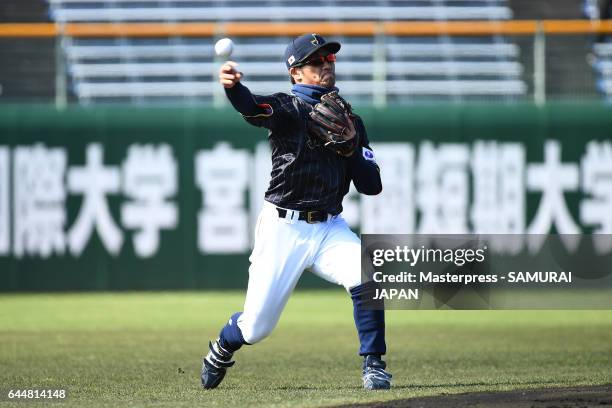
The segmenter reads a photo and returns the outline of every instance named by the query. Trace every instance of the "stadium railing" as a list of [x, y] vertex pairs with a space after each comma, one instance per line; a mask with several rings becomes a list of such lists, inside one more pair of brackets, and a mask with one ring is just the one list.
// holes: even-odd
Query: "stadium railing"
[[[0, 38], [61, 38], [69, 40], [70, 46], [58, 47], [57, 61], [63, 60], [63, 49], [72, 67], [70, 71], [76, 79], [102, 75], [109, 78], [122, 75], [118, 68], [104, 62], [105, 58], [120, 58], [119, 53], [128, 52], [131, 58], [174, 56], [181, 53], [211, 57], [213, 40], [225, 36], [237, 37], [236, 57], [248, 57], [250, 53], [267, 58], [282, 55], [284, 44], [259, 44], [255, 52], [251, 44], [241, 44], [239, 40], [262, 36], [284, 38], [310, 31], [357, 40], [368, 38], [369, 44], [348, 42], [342, 50], [353, 57], [373, 55], [379, 57], [357, 63], [345, 61], [345, 70], [357, 75], [370, 77], [357, 80], [343, 79], [343, 88], [350, 92], [371, 94], [375, 104], [384, 105], [388, 96], [438, 92], [450, 95], [499, 93], [525, 95], [542, 104], [547, 96], [546, 38], [550, 36], [612, 34], [612, 21], [555, 20], [543, 21], [483, 21], [407, 22], [375, 21], [356, 22], [242, 23], [102, 23], [0, 24]], [[180, 96], [180, 89], [188, 95], [218, 95], [219, 90], [213, 80], [217, 63], [211, 60], [207, 62], [124, 62], [122, 71], [153, 76], [151, 81], [121, 85], [118, 90], [126, 94], [131, 90], [137, 95], [172, 95]], [[531, 38], [532, 65], [529, 71], [515, 60], [521, 51], [517, 45], [504, 42], [492, 43], [454, 43], [451, 48], [442, 43], [402, 43], [403, 39], [421, 39], [433, 36], [463, 39], [502, 35]], [[277, 90], [278, 82], [264, 79], [274, 75], [286, 75], [278, 62], [246, 61], [243, 65], [244, 71], [261, 77], [256, 90], [261, 93]], [[176, 37], [207, 40], [206, 44], [127, 44], [123, 49], [106, 45], [79, 45], [79, 39], [166, 39]], [[598, 62], [594, 66], [600, 77], [598, 88], [607, 96], [612, 92], [610, 84], [612, 45], [605, 43], [592, 47]], [[429, 81], [425, 75], [454, 72], [483, 75], [494, 72], [518, 79], [514, 82], [492, 80], [486, 81], [442, 79]], [[502, 56], [503, 61], [431, 61], [421, 62], [388, 60], [389, 57], [425, 57], [445, 53], [452, 56]], [[208, 81], [183, 81], [182, 85], [155, 82], [155, 76], [163, 76], [171, 71], [191, 74], [204, 73]], [[118, 84], [76, 82], [76, 87], [84, 97], [111, 94]], [[56, 101], [60, 106], [66, 101], [68, 91], [59, 78]], [[391, 78], [407, 70], [422, 79], [417, 81]], [[399, 44], [383, 40], [390, 38], [399, 38]], [[58, 69], [58, 77], [66, 70]], [[343, 67], [339, 64], [339, 76]], [[523, 79], [531, 79], [527, 85]]]

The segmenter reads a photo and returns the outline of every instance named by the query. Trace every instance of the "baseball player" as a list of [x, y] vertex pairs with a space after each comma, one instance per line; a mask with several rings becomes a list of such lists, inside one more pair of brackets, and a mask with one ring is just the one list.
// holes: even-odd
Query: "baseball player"
[[289, 297], [303, 272], [307, 268], [324, 279], [344, 286], [351, 296], [354, 307], [354, 318], [360, 343], [359, 355], [363, 356], [362, 377], [365, 389], [389, 389], [392, 375], [385, 371], [386, 364], [380, 357], [386, 353], [384, 310], [364, 306], [374, 287], [372, 282], [361, 283], [361, 253], [360, 240], [349, 228], [342, 216], [342, 202], [352, 180], [359, 193], [376, 196], [382, 189], [379, 168], [372, 152], [363, 122], [340, 95], [335, 83], [335, 56], [341, 46], [338, 42], [328, 41], [318, 34], [306, 34], [293, 40], [286, 48], [285, 63], [293, 86], [290, 94], [278, 93], [267, 96], [253, 95], [240, 81], [242, 77], [235, 62], [228, 61], [221, 67], [219, 78], [232, 105], [251, 125], [267, 128], [272, 154], [271, 180], [255, 229], [254, 247], [250, 257], [249, 282], [243, 311], [233, 314], [221, 331], [217, 340], [209, 343], [210, 350], [203, 362], [201, 377], [202, 386], [207, 389], [217, 387], [233, 363], [233, 354], [244, 345], [253, 345], [268, 336], [276, 325]]

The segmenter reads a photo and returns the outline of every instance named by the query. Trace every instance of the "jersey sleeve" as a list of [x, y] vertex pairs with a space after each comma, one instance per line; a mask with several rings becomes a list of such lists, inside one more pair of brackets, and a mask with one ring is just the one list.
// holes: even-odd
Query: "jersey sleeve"
[[348, 160], [351, 178], [358, 192], [367, 195], [378, 195], [382, 190], [382, 185], [379, 166], [376, 161], [375, 155], [370, 146], [365, 127], [361, 119], [357, 116], [355, 122], [355, 128], [360, 138], [360, 144], [357, 150]]
[[259, 110], [259, 112], [253, 115], [242, 115], [247, 122], [255, 126], [270, 129], [276, 128], [282, 125], [286, 118], [288, 113], [286, 104], [283, 99], [283, 94], [275, 94], [271, 95], [252, 95]]
[[365, 126], [362, 120], [359, 116], [356, 116], [356, 130], [359, 136], [359, 148], [356, 153], [360, 154], [366, 159], [374, 164], [378, 169], [378, 165], [376, 162], [373, 151], [370, 145], [370, 143]]

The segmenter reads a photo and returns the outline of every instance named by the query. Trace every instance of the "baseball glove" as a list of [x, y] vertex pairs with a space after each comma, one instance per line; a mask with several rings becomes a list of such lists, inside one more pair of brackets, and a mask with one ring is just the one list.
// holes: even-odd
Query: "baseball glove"
[[356, 149], [359, 143], [358, 137], [355, 130], [352, 112], [350, 104], [338, 95], [337, 91], [333, 91], [322, 96], [320, 102], [316, 104], [310, 113], [309, 130], [324, 146], [342, 156], [347, 157], [351, 156]]

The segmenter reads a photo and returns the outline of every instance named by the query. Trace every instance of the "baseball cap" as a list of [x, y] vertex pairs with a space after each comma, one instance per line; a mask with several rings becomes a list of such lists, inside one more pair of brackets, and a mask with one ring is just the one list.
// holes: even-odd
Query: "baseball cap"
[[333, 41], [326, 41], [325, 38], [315, 33], [310, 34], [305, 34], [292, 40], [288, 45], [285, 52], [285, 62], [287, 69], [300, 64], [306, 60], [310, 56], [321, 49], [325, 49], [334, 54], [338, 52], [341, 47], [340, 43]]

